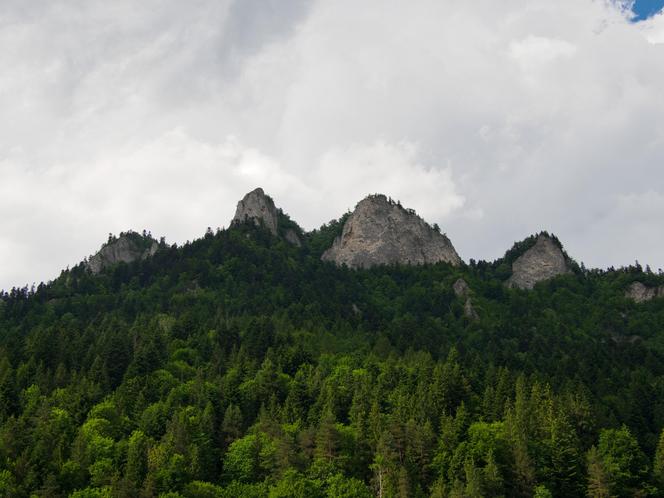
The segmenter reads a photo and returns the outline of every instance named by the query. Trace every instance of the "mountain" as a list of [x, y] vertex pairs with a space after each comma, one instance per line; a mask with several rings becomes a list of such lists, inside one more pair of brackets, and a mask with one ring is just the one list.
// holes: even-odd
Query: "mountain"
[[459, 266], [461, 260], [446, 235], [442, 234], [435, 228], [429, 225], [412, 210], [404, 208], [399, 203], [389, 200], [385, 195], [373, 195], [367, 197], [358, 203], [355, 209], [345, 222], [341, 235], [335, 239], [334, 243], [322, 256], [322, 260], [334, 262], [337, 266], [346, 265], [351, 268], [366, 268], [378, 265], [401, 264], [424, 264], [444, 262]]
[[[454, 260], [412, 264], [414, 256], [368, 267], [330, 264], [320, 258], [347, 229], [371, 235], [371, 222], [386, 228], [375, 240], [409, 243], [437, 231], [388, 199], [373, 199], [383, 206], [362, 219], [357, 211], [306, 233], [260, 191], [243, 199], [239, 219], [228, 228], [208, 232], [182, 246], [157, 243], [147, 234], [126, 233], [110, 238], [100, 252], [101, 268], [93, 273], [89, 260], [64, 271], [55, 281], [0, 293], [0, 496], [224, 498], [257, 497], [497, 496], [660, 496], [664, 493], [664, 298], [636, 299], [664, 286], [664, 277], [637, 266], [599, 270], [578, 266], [565, 253], [557, 238], [544, 232], [519, 241], [497, 261]], [[300, 245], [286, 241], [287, 230], [296, 232]], [[528, 292], [505, 284], [521, 281]]]
[[121, 233], [119, 237], [115, 237], [111, 236], [98, 252], [90, 257], [87, 263], [87, 267], [94, 274], [100, 273], [103, 269], [121, 262], [130, 263], [153, 256], [157, 251], [159, 246], [156, 240], [146, 234], [142, 235], [132, 231]]
[[302, 231], [298, 226], [290, 221], [283, 213], [280, 209], [277, 209], [273, 200], [270, 196], [266, 195], [262, 188], [259, 187], [248, 193], [238, 203], [231, 225], [236, 225], [240, 223], [251, 221], [257, 225], [266, 227], [273, 236], [282, 235], [284, 239], [296, 246], [301, 246], [301, 237], [297, 233]]
[[543, 233], [537, 236], [533, 245], [520, 255], [512, 264], [512, 274], [506, 284], [511, 287], [523, 289], [532, 289], [537, 283], [548, 280], [557, 276], [571, 273], [571, 267], [558, 241], [547, 234]]
[[278, 218], [277, 209], [272, 198], [264, 193], [263, 189], [259, 187], [248, 193], [238, 202], [235, 214], [231, 223], [238, 223], [250, 220], [259, 225], [265, 226], [273, 235], [277, 235]]

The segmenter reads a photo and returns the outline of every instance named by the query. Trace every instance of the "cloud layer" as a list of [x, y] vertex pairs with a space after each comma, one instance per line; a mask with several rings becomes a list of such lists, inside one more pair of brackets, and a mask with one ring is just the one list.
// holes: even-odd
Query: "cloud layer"
[[557, 233], [571, 255], [593, 267], [639, 262], [663, 267], [664, 168], [664, 15], [636, 24], [629, 22], [629, 4], [597, 0], [415, 1], [341, 0], [145, 1], [25, 2], [10, 0], [0, 4], [0, 176], [0, 289], [49, 279], [96, 250], [109, 232], [146, 228], [177, 243], [200, 236], [207, 227], [226, 226], [240, 197], [255, 186], [262, 185], [293, 218], [309, 229], [340, 215], [368, 193], [384, 192], [442, 226], [464, 258], [497, 258], [515, 241], [543, 228]]

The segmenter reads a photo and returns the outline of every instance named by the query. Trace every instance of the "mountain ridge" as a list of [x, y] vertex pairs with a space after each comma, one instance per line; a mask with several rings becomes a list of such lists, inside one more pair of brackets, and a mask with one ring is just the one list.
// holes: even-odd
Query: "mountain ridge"
[[[460, 258], [446, 234], [440, 232], [437, 224], [431, 225], [417, 215], [414, 210], [403, 207], [399, 201], [395, 201], [382, 194], [372, 194], [359, 201], [354, 211], [346, 213], [338, 220], [333, 220], [317, 229], [307, 232], [288, 216], [261, 187], [257, 187], [240, 199], [228, 229], [233, 229], [247, 223], [263, 228], [273, 236], [305, 251], [317, 253], [322, 260], [355, 269], [394, 264], [429, 264], [441, 262], [455, 266], [468, 264]], [[531, 290], [537, 283], [580, 270], [578, 264], [569, 257], [556, 236], [543, 231], [517, 242], [492, 264], [504, 267], [505, 285], [511, 288]], [[99, 251], [82, 262], [94, 275], [108, 267], [122, 263], [127, 264], [154, 256], [158, 248], [164, 246], [163, 237], [159, 244], [145, 229], [142, 234], [129, 230], [118, 237], [111, 236]], [[647, 300], [664, 294], [655, 292], [640, 293], [648, 299], [643, 299], [634, 293], [626, 292], [627, 297], [637, 301]], [[523, 258], [526, 254], [545, 241], [548, 248], [537, 257]]]
[[[162, 244], [152, 256], [109, 265], [95, 275], [82, 263], [47, 285], [0, 294], [0, 454], [0, 495], [27, 498], [34, 496], [154, 496], [235, 498], [239, 496], [299, 496], [326, 498], [341, 496], [373, 497], [382, 475], [387, 496], [446, 496], [450, 490], [460, 497], [485, 489], [483, 496], [584, 496], [588, 480], [600, 466], [656, 460], [662, 424], [660, 400], [664, 398], [664, 299], [633, 302], [624, 293], [635, 281], [652, 290], [664, 284], [664, 278], [637, 266], [604, 272], [579, 268], [523, 290], [506, 286], [513, 264], [537, 244], [538, 235], [520, 242], [501, 261], [487, 262], [378, 265], [355, 269], [320, 260], [323, 251], [342, 230], [350, 215], [304, 236], [299, 247], [288, 242], [279, 230], [295, 227], [282, 212], [275, 237], [265, 225], [247, 220], [178, 246]], [[659, 482], [646, 464], [628, 469], [631, 489]], [[523, 477], [519, 452], [528, 460], [526, 470], [538, 480]], [[549, 242], [562, 252], [551, 235]]]

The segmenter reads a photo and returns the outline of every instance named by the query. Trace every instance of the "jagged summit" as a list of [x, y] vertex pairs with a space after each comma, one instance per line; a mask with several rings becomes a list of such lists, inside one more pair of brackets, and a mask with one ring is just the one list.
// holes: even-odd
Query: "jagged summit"
[[121, 262], [128, 263], [149, 257], [155, 254], [159, 247], [158, 242], [145, 232], [142, 235], [136, 232], [130, 231], [121, 233], [119, 237], [110, 236], [108, 240], [97, 253], [90, 257], [86, 264], [87, 268], [94, 274], [98, 274], [105, 268]]
[[286, 240], [292, 244], [297, 246], [301, 246], [301, 239], [299, 234], [298, 236], [299, 227], [286, 216], [281, 210], [276, 207], [272, 198], [264, 192], [262, 188], [258, 187], [245, 195], [238, 203], [231, 225], [245, 222], [251, 220], [258, 226], [263, 226], [269, 230], [273, 235], [277, 236], [281, 235]]
[[340, 266], [344, 264], [352, 268], [363, 268], [394, 263], [409, 264], [423, 264], [443, 261], [456, 265], [460, 264], [461, 260], [449, 239], [436, 228], [429, 225], [411, 209], [406, 209], [399, 203], [389, 200], [385, 195], [377, 194], [367, 197], [358, 203], [355, 209], [345, 222], [341, 235], [335, 239], [334, 244], [321, 256], [324, 261], [331, 261]]
[[239, 223], [250, 220], [253, 220], [255, 224], [265, 226], [273, 235], [277, 235], [278, 219], [277, 209], [273, 200], [270, 196], [266, 195], [262, 188], [258, 187], [245, 195], [238, 203], [232, 223]]
[[541, 232], [536, 238], [534, 244], [513, 261], [512, 266], [512, 275], [507, 281], [507, 285], [512, 288], [531, 289], [539, 282], [550, 279], [556, 276], [569, 273], [572, 271], [567, 259], [560, 244], [556, 239], [545, 232]]

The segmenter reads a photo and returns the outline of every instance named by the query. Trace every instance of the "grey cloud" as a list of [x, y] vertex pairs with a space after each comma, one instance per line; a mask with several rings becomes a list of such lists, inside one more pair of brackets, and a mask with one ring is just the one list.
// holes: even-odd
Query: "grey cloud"
[[514, 241], [543, 228], [557, 233], [571, 254], [591, 266], [627, 265], [634, 260], [662, 267], [663, 170], [664, 115], [663, 15], [635, 26], [617, 2], [521, 0], [472, 2], [421, 0], [410, 2], [373, 0], [213, 1], [21, 2], [8, 0], [0, 5], [0, 107], [0, 259], [0, 288], [53, 278], [63, 268], [96, 250], [109, 231], [146, 228], [179, 243], [228, 222], [239, 197], [261, 184], [297, 220], [310, 229], [341, 214], [365, 194], [380, 191], [401, 200], [447, 231], [463, 258], [498, 258]]

